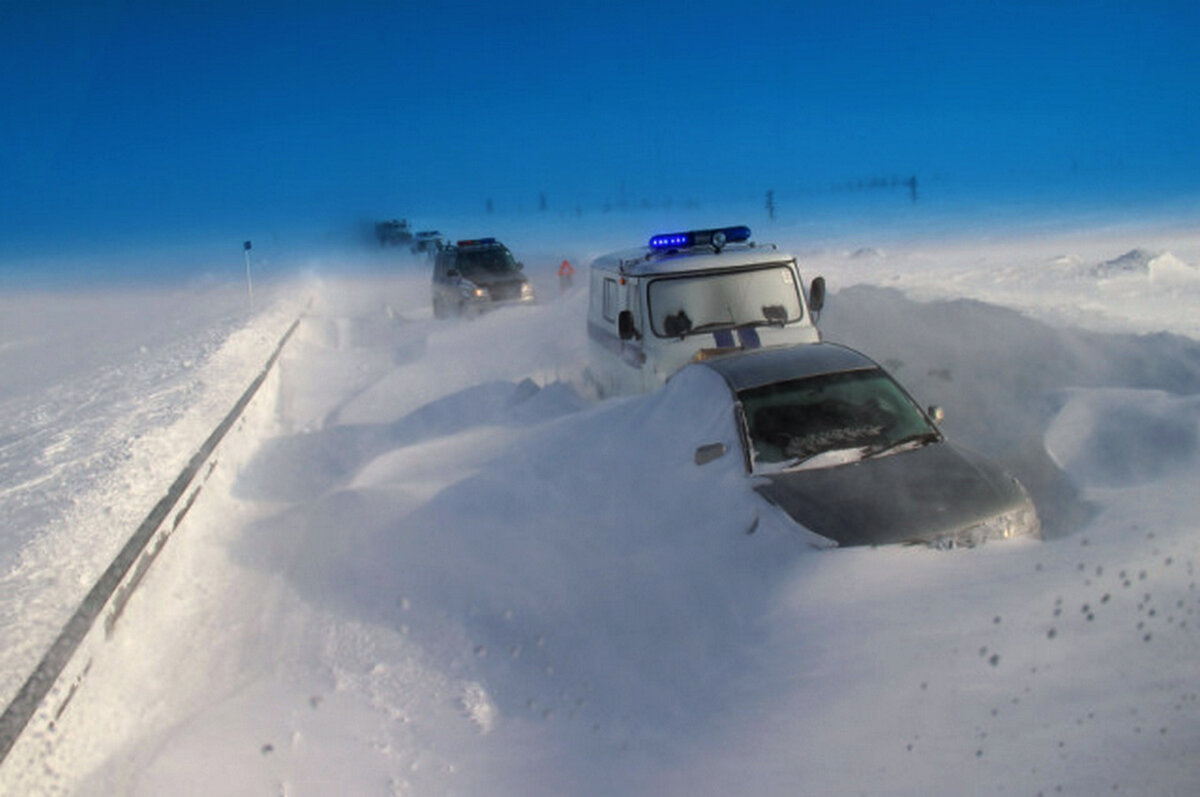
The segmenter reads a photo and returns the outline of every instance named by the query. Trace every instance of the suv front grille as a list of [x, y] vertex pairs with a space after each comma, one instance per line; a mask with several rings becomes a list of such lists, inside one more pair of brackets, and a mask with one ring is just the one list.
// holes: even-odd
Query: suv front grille
[[521, 298], [521, 288], [523, 283], [519, 281], [511, 281], [513, 282], [499, 283], [488, 286], [491, 297], [494, 301], [503, 301], [516, 300]]

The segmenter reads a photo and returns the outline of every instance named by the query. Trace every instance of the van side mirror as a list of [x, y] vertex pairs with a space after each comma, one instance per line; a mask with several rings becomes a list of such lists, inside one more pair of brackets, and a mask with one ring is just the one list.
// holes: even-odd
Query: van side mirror
[[823, 308], [826, 294], [826, 284], [823, 276], [818, 276], [813, 279], [811, 285], [809, 295], [809, 306], [810, 312], [819, 314]]
[[618, 315], [618, 334], [621, 340], [640, 339], [640, 335], [634, 325], [633, 315], [630, 310], [622, 310]]
[[717, 442], [699, 446], [695, 451], [694, 460], [696, 465], [703, 465], [713, 461], [723, 456], [726, 452], [726, 447], [724, 443]]

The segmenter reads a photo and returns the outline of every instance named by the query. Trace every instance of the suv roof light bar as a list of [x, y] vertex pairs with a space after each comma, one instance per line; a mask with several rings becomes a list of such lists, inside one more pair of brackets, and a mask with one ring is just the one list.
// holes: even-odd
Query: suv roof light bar
[[462, 247], [495, 244], [497, 240], [493, 237], [487, 237], [489, 238], [471, 239], [466, 239], [457, 241], [457, 246]]

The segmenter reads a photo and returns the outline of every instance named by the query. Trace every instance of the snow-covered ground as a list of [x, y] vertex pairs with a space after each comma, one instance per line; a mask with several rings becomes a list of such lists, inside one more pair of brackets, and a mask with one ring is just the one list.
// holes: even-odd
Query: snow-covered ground
[[0, 312], [0, 696], [9, 701], [92, 582], [263, 364], [292, 319], [304, 315], [278, 366], [220, 449], [203, 491], [104, 643], [93, 646], [86, 680], [52, 729], [32, 727], [0, 768], [3, 793], [131, 794], [668, 795], [1193, 794], [1200, 790], [1199, 594], [1195, 571], [1200, 558], [1200, 229], [1165, 225], [1061, 229], [1006, 238], [986, 234], [879, 241], [862, 232], [820, 249], [786, 226], [761, 235], [803, 254], [806, 278], [825, 274], [832, 292], [821, 325], [827, 338], [855, 345], [887, 364], [919, 400], [947, 408], [946, 433], [1007, 463], [1035, 493], [1049, 539], [954, 552], [899, 549], [819, 551], [765, 512], [731, 457], [697, 468], [684, 431], [712, 420], [682, 390], [596, 403], [572, 387], [587, 359], [584, 280], [560, 297], [553, 274], [563, 251], [586, 256], [636, 243], [650, 231], [634, 224], [569, 249], [561, 236], [541, 241], [536, 228], [511, 237], [546, 301], [461, 323], [431, 319], [426, 275], [416, 267], [351, 269], [378, 256], [346, 254], [337, 267], [263, 287], [251, 312], [238, 286], [3, 296]]

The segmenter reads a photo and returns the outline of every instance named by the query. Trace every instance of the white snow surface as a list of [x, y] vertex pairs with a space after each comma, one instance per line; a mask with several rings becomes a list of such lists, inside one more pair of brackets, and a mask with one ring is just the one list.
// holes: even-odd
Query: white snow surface
[[[1047, 539], [947, 552], [910, 548], [819, 550], [756, 497], [736, 455], [695, 466], [695, 441], [737, 443], [731, 418], [679, 378], [655, 395], [597, 401], [577, 386], [587, 360], [585, 255], [573, 290], [560, 296], [553, 275], [564, 243], [531, 230], [518, 240], [543, 302], [464, 321], [434, 321], [421, 267], [320, 271], [258, 288], [253, 309], [237, 286], [13, 294], [0, 298], [0, 694], [9, 701], [88, 588], [256, 373], [294, 317], [303, 321], [262, 390], [220, 448], [204, 490], [144, 580], [54, 729], [32, 727], [0, 768], [0, 793], [97, 795], [1071, 795], [1200, 794], [1200, 597], [1195, 570], [1200, 557], [1200, 228], [1144, 225], [1001, 237], [858, 242], [815, 250], [785, 227], [768, 236], [800, 253], [806, 279], [823, 273], [831, 286], [822, 331], [883, 361], [921, 402], [945, 406], [950, 437], [1002, 460], [1031, 488], [1047, 527]], [[636, 225], [570, 251], [619, 249], [644, 236]]]

